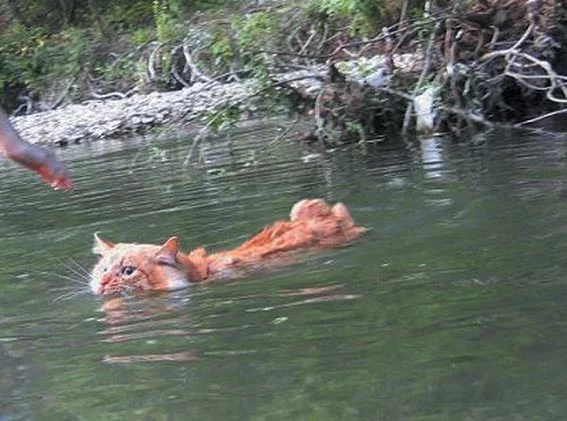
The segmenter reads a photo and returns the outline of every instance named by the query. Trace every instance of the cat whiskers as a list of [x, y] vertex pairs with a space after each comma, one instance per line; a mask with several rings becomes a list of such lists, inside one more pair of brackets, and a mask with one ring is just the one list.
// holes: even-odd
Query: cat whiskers
[[69, 260], [72, 264], [73, 263], [80, 273], [82, 273], [88, 277], [90, 277], [90, 273], [87, 269], [80, 265], [77, 261], [72, 258], [69, 258]]
[[70, 266], [60, 259], [58, 259], [59, 263], [75, 275], [80, 279], [84, 281], [88, 284], [88, 283], [90, 279], [90, 273], [78, 263], [75, 260], [71, 259], [69, 260], [77, 267]]
[[71, 281], [72, 283], [87, 287], [89, 286], [89, 278], [83, 277], [85, 276], [81, 274], [79, 278], [52, 272], [44, 272], [46, 275], [58, 277], [58, 278], [63, 279], [67, 281]]
[[62, 279], [71, 283], [73, 285], [50, 289], [53, 291], [64, 291], [61, 295], [57, 296], [53, 301], [69, 300], [83, 294], [91, 293], [89, 285], [90, 280], [90, 276], [89, 272], [73, 259], [68, 260], [73, 264], [68, 264], [60, 259], [58, 259], [59, 262], [70, 274], [65, 274], [50, 272], [43, 272], [47, 275]]
[[80, 295], [90, 293], [89, 283], [85, 280], [82, 280], [56, 273], [52, 273], [46, 272], [46, 274], [60, 278], [72, 282], [72, 285], [64, 286], [65, 287], [52, 288], [51, 291], [65, 291], [54, 299], [54, 301], [68, 300]]
[[[73, 288], [75, 289], [65, 288], [57, 288], [60, 290], [67, 289], [68, 291], [56, 297], [53, 301], [55, 302], [60, 301], [64, 301], [69, 300], [76, 297], [80, 295], [86, 294], [90, 292], [88, 289], [79, 289]], [[53, 289], [53, 291], [57, 290], [58, 289]]]

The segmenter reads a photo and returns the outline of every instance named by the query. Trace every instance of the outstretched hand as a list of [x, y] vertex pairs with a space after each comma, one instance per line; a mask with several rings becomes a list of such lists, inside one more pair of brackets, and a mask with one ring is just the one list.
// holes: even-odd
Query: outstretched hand
[[50, 184], [53, 189], [66, 191], [71, 190], [74, 186], [64, 166], [58, 159], [52, 150], [29, 143], [23, 140], [13, 126], [1, 108], [0, 109], [0, 154], [38, 173], [46, 183]]
[[56, 190], [62, 190], [67, 191], [72, 190], [74, 186], [63, 164], [57, 158], [54, 152], [49, 149], [29, 144], [23, 154], [18, 157], [13, 159], [23, 165], [37, 172], [46, 183]]

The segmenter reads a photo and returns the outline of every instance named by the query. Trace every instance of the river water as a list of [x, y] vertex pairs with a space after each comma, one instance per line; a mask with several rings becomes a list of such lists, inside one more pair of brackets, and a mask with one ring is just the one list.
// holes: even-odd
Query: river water
[[[230, 139], [202, 145], [198, 165], [183, 167], [190, 139], [113, 141], [71, 147], [63, 152], [78, 188], [70, 194], [50, 191], [32, 175], [6, 163], [0, 170], [0, 421], [10, 420], [565, 420], [567, 372], [567, 145], [564, 138], [504, 133], [483, 134], [458, 144], [441, 137], [406, 143], [395, 139], [370, 146], [365, 154], [355, 147], [321, 153], [284, 138], [274, 142], [274, 126], [262, 125], [233, 133]], [[372, 230], [366, 237], [345, 248], [305, 256], [302, 262], [235, 282], [128, 299], [117, 303], [92, 296], [81, 283], [96, 258], [90, 253], [93, 232], [115, 241], [160, 243], [173, 234], [180, 237], [185, 250], [201, 244], [216, 250], [235, 246], [273, 220], [286, 217], [293, 203], [306, 196], [346, 202], [356, 220]]]

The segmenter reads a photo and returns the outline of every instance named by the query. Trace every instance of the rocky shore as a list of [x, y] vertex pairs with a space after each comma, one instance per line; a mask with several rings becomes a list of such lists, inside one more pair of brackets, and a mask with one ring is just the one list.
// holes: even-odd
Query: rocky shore
[[[261, 105], [255, 95], [262, 89], [255, 80], [247, 79], [229, 83], [210, 82], [206, 83], [196, 83], [190, 87], [178, 91], [156, 92], [135, 95], [121, 99], [92, 100], [48, 111], [23, 116], [13, 117], [12, 121], [24, 139], [32, 143], [51, 145], [64, 145], [86, 141], [143, 134], [157, 128], [174, 131], [190, 122], [199, 121], [204, 114], [224, 105], [238, 104], [242, 111], [250, 115], [259, 116], [257, 112]], [[308, 97], [316, 98], [328, 70], [322, 65], [321, 67], [282, 74], [274, 77], [276, 83], [290, 81], [290, 85], [304, 93]], [[386, 63], [383, 57], [376, 57], [345, 62], [339, 66], [342, 73], [349, 79], [361, 83], [382, 73]], [[392, 57], [396, 67], [406, 71], [415, 72], [421, 63], [412, 54], [400, 54]]]
[[64, 145], [84, 141], [146, 133], [150, 130], [159, 126], [168, 126], [174, 127], [202, 116], [204, 112], [222, 104], [240, 101], [253, 93], [255, 84], [251, 81], [243, 81], [238, 83], [225, 84], [215, 83], [197, 83], [186, 89], [168, 92], [153, 92], [146, 94], [139, 94], [122, 99], [93, 100], [48, 111], [24, 116], [14, 117], [12, 121], [24, 139], [32, 143], [51, 145]]

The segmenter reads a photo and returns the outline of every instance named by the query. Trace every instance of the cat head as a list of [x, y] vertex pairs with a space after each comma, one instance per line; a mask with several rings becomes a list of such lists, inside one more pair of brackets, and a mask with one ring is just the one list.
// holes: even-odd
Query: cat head
[[162, 245], [156, 245], [125, 243], [116, 243], [100, 238], [95, 232], [94, 239], [93, 253], [99, 256], [99, 260], [92, 270], [89, 285], [93, 293], [99, 295], [123, 295], [133, 292], [156, 290], [173, 290], [188, 286], [188, 280], [184, 268], [178, 261], [179, 243], [177, 237], [171, 237]]

